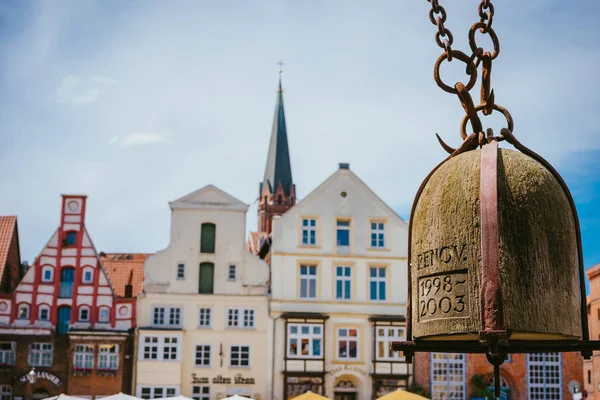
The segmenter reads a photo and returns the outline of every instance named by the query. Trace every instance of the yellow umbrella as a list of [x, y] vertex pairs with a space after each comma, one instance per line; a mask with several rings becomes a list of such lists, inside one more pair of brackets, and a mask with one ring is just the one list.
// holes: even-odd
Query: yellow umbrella
[[301, 395], [297, 396], [292, 399], [296, 400], [330, 400], [330, 399], [324, 396], [314, 393], [310, 391], [307, 391], [307, 392]]
[[419, 395], [399, 389], [395, 391], [394, 391], [383, 396], [378, 398], [377, 400], [430, 400], [420, 395]]

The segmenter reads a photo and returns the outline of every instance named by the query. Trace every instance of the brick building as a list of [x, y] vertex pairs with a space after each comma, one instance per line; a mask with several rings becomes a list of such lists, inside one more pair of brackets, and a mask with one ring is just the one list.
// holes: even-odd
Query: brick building
[[[566, 400], [572, 400], [572, 393], [570, 389], [576, 383], [580, 389], [583, 383], [583, 359], [579, 353], [550, 353], [548, 354], [512, 354], [507, 361], [501, 367], [501, 386], [502, 394], [501, 399], [522, 400], [551, 400], [555, 399]], [[415, 381], [422, 386], [430, 394], [432, 399], [468, 399], [475, 398], [478, 387], [477, 381], [482, 382], [484, 387], [489, 386], [490, 393], [492, 393], [493, 366], [487, 362], [485, 355], [472, 354], [417, 353], [415, 357]]]
[[[590, 293], [587, 299], [588, 318], [590, 337], [591, 340], [600, 340], [600, 264], [585, 270], [590, 284]], [[595, 351], [591, 360], [584, 360], [584, 387], [588, 394], [588, 400], [600, 399], [600, 351]]]
[[[63, 195], [60, 224], [33, 264], [21, 276], [16, 221], [14, 217], [14, 229], [0, 229], [0, 256], [7, 254], [3, 273], [2, 288], [7, 290], [0, 294], [0, 392], [2, 400], [39, 399], [63, 393], [90, 398], [122, 392], [130, 393], [133, 367], [133, 337], [135, 325], [135, 289], [140, 290], [143, 273], [143, 255], [126, 257], [98, 255], [85, 227], [86, 196], [73, 196]], [[27, 373], [36, 370], [37, 379], [34, 384], [28, 383]], [[6, 222], [6, 218], [1, 218], [0, 227]]]

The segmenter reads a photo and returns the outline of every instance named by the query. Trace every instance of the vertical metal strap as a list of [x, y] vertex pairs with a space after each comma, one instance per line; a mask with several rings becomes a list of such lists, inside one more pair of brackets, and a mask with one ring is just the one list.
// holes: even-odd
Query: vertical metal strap
[[480, 294], [481, 306], [481, 330], [484, 335], [499, 333], [504, 330], [503, 312], [499, 274], [499, 257], [498, 253], [499, 239], [498, 204], [498, 142], [492, 139], [488, 144], [484, 145], [481, 154], [480, 183], [481, 244], [482, 258], [482, 270]]

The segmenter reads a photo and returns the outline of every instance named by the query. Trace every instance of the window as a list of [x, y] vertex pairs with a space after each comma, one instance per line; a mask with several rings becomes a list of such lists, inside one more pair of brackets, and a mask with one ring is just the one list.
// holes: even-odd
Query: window
[[337, 352], [338, 359], [353, 360], [358, 359], [358, 329], [354, 328], [338, 328], [338, 336], [337, 340], [338, 344], [338, 354]]
[[98, 321], [102, 323], [106, 323], [109, 322], [110, 316], [110, 309], [107, 307], [100, 307], [99, 312], [99, 319]]
[[198, 294], [213, 294], [214, 278], [214, 263], [205, 262], [200, 264], [199, 279], [199, 289]]
[[98, 364], [98, 370], [103, 371], [108, 370], [113, 371], [118, 369], [119, 361], [119, 349], [118, 345], [113, 344], [111, 345], [99, 345]]
[[228, 327], [251, 328], [255, 326], [255, 311], [252, 309], [248, 309], [241, 308], [237, 309], [228, 309]]
[[77, 233], [78, 232], [72, 231], [68, 231], [66, 237], [66, 243], [65, 243], [67, 246], [74, 245], [76, 241]]
[[185, 265], [183, 264], [178, 264], [177, 267], [177, 279], [184, 279], [185, 277]]
[[201, 253], [214, 253], [215, 251], [216, 227], [216, 225], [211, 223], [203, 223], [201, 226]]
[[39, 312], [38, 319], [41, 321], [49, 321], [50, 317], [50, 310], [49, 306], [45, 305], [41, 305], [39, 308]]
[[15, 365], [16, 355], [16, 342], [0, 342], [0, 365]]
[[74, 269], [69, 267], [70, 268], [63, 268], [61, 272], [61, 276], [59, 292], [59, 298], [72, 298], [73, 291], [74, 275]]
[[88, 284], [93, 282], [93, 272], [94, 272], [92, 268], [88, 267], [83, 270], [82, 281], [82, 283], [84, 283]]
[[350, 220], [337, 220], [336, 242], [338, 250], [338, 254], [341, 251], [348, 250], [350, 245]]
[[228, 280], [233, 281], [237, 280], [236, 279], [236, 266], [234, 265], [229, 265], [228, 276]]
[[73, 367], [75, 371], [88, 371], [93, 369], [94, 359], [94, 346], [85, 344], [76, 344], [75, 346], [73, 362]]
[[84, 322], [88, 322], [90, 318], [90, 311], [89, 307], [85, 306], [81, 306], [79, 309], [79, 321]]
[[12, 400], [12, 387], [8, 385], [0, 385], [0, 400]]
[[404, 360], [404, 356], [402, 352], [395, 352], [390, 349], [391, 343], [395, 341], [405, 341], [405, 328], [392, 326], [388, 327], [375, 326], [377, 343], [376, 358], [378, 360]]
[[336, 285], [336, 299], [341, 300], [347, 300], [351, 299], [351, 284], [352, 280], [351, 273], [351, 266], [336, 266], [336, 275], [335, 279]]
[[230, 346], [230, 366], [233, 367], [250, 367], [250, 346]]
[[288, 324], [288, 338], [287, 351], [289, 357], [300, 358], [322, 358], [322, 344], [323, 336], [322, 325], [312, 324]]
[[589, 385], [593, 384], [592, 383], [591, 370], [588, 370], [587, 373], [587, 380]]
[[316, 219], [302, 219], [302, 245], [316, 245]]
[[23, 320], [29, 319], [29, 311], [30, 309], [28, 304], [20, 304], [18, 308], [18, 319]]
[[381, 222], [371, 222], [371, 248], [385, 248], [385, 223]]
[[62, 306], [58, 308], [58, 313], [57, 334], [64, 334], [68, 332], [70, 326], [71, 314], [71, 307], [66, 306]]
[[48, 367], [52, 366], [53, 348], [53, 343], [31, 343], [29, 350], [28, 362], [30, 366], [43, 366]]
[[561, 379], [561, 357], [560, 353], [536, 353], [527, 355], [528, 399], [533, 400], [559, 400], [562, 398]]
[[42, 269], [42, 282], [52, 282], [53, 280], [53, 267], [49, 266], [44, 266]]
[[195, 400], [210, 400], [210, 387], [208, 386], [193, 386], [193, 392], [192, 399]]
[[196, 346], [195, 355], [195, 365], [198, 366], [210, 366], [211, 362], [211, 346], [209, 345], [198, 345]]
[[178, 337], [162, 336], [142, 336], [141, 338], [143, 343], [141, 355], [141, 360], [179, 360], [179, 342]]
[[160, 326], [177, 327], [181, 326], [181, 307], [153, 307], [153, 315], [152, 326]]
[[168, 397], [174, 397], [178, 395], [178, 388], [174, 387], [138, 387], [138, 396], [144, 399], [150, 399]]
[[200, 308], [199, 311], [199, 321], [198, 326], [201, 327], [210, 327], [211, 325], [211, 309], [209, 308]]
[[432, 400], [459, 399], [466, 399], [465, 363], [465, 354], [431, 353], [431, 362]]
[[371, 300], [376, 300], [381, 301], [386, 300], [386, 267], [370, 267], [369, 283], [370, 297]]
[[300, 298], [305, 299], [316, 299], [317, 285], [317, 266], [300, 265]]

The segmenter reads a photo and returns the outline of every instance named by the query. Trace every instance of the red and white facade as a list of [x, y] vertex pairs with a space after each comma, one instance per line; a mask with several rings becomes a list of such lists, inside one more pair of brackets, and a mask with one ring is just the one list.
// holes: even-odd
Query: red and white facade
[[[7, 324], [15, 327], [57, 329], [60, 308], [70, 308], [69, 329], [127, 330], [135, 326], [135, 299], [117, 299], [96, 250], [84, 225], [86, 206], [86, 196], [74, 196], [64, 195], [62, 201], [61, 221], [59, 227], [21, 281], [10, 298], [0, 298], [0, 326]], [[69, 296], [71, 289], [64, 287], [72, 285], [72, 295]]]
[[[39, 399], [63, 393], [92, 399], [96, 396], [105, 396], [120, 392], [130, 393], [136, 301], [132, 288], [133, 272], [125, 285], [124, 296], [119, 296], [111, 284], [107, 271], [85, 227], [86, 195], [63, 195], [59, 226], [32, 265], [28, 269], [12, 293], [0, 294], [0, 389], [3, 398], [18, 400], [25, 398]], [[38, 373], [37, 381], [33, 386], [27, 382], [26, 375], [33, 367]]]

